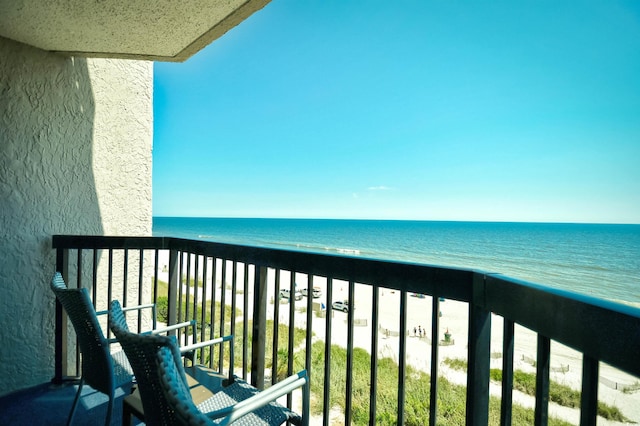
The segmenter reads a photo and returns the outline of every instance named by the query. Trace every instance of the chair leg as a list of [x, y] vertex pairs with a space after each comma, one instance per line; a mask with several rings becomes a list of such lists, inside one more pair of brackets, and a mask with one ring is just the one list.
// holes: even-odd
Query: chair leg
[[115, 396], [115, 391], [116, 390], [112, 389], [110, 394], [108, 403], [107, 412], [105, 423], [105, 426], [110, 426], [113, 408]]
[[77, 404], [79, 400], [84, 382], [83, 378], [81, 378], [79, 384], [77, 392], [68, 418], [67, 425], [68, 426], [70, 426], [72, 423], [76, 408], [77, 408]]
[[122, 425], [125, 426], [131, 426], [132, 422], [132, 416], [131, 411], [128, 404], [127, 403], [123, 401], [122, 416]]

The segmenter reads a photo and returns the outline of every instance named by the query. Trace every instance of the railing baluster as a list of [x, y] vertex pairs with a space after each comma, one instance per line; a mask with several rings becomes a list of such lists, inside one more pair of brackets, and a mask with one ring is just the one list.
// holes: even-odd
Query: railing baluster
[[[296, 283], [296, 273], [293, 269], [290, 276], [289, 295], [288, 304], [289, 302], [289, 316], [288, 339], [288, 355], [287, 374], [289, 375], [293, 373], [295, 351], [294, 350], [295, 309], [296, 301], [295, 295]], [[292, 403], [292, 395], [288, 394], [287, 397], [287, 406], [290, 407]]]
[[550, 339], [538, 333], [537, 342], [536, 375], [536, 392], [535, 415], [534, 421], [536, 426], [547, 426], [548, 420], [549, 385], [550, 385], [549, 375], [550, 371]]
[[[184, 273], [185, 263], [185, 259], [186, 253], [180, 250], [179, 255], [179, 263], [177, 281], [176, 285], [177, 303], [176, 310], [177, 308], [177, 322], [181, 322], [184, 321], [183, 310], [183, 296], [184, 292], [183, 285], [185, 276]], [[181, 341], [182, 337], [183, 331], [179, 329], [176, 334], [178, 341]]]
[[267, 295], [267, 266], [256, 265], [256, 284], [254, 292], [253, 313], [252, 352], [251, 375], [251, 384], [255, 387], [261, 390], [264, 388], [265, 343], [266, 335], [266, 317]]
[[92, 258], [92, 301], [94, 301], [94, 304], [97, 299], [97, 290], [98, 284], [97, 286], [98, 254], [98, 249], [93, 249]]
[[197, 310], [198, 302], [200, 298], [198, 294], [200, 289], [200, 282], [199, 278], [200, 274], [200, 255], [196, 254], [193, 254], [193, 263], [194, 263], [193, 267], [194, 271], [193, 280], [193, 313], [188, 319], [192, 318], [198, 320]]
[[[56, 331], [54, 345], [55, 343], [54, 377], [53, 382], [57, 384], [62, 383], [64, 377], [68, 376], [68, 365], [67, 361], [68, 341], [68, 318], [59, 301], [56, 298], [55, 307], [55, 325]], [[56, 251], [56, 271], [61, 273], [64, 280], [68, 279], [68, 249], [62, 249], [58, 248]]]
[[279, 323], [280, 301], [279, 297], [280, 287], [280, 277], [281, 273], [280, 269], [275, 269], [274, 310], [274, 324], [273, 333], [272, 356], [272, 384], [277, 384], [278, 351], [279, 331]]
[[346, 376], [346, 390], [345, 413], [345, 424], [349, 426], [352, 422], [352, 405], [353, 383], [353, 358], [354, 322], [355, 301], [354, 292], [354, 282], [350, 280], [348, 286], [348, 305], [349, 307], [347, 317], [347, 343]]
[[378, 285], [374, 284], [372, 288], [372, 320], [371, 329], [372, 333], [371, 340], [371, 365], [370, 382], [371, 386], [370, 390], [369, 413], [369, 424], [373, 426], [376, 422], [377, 394], [377, 379], [378, 359], [379, 317], [379, 302], [380, 298]]
[[311, 356], [312, 334], [312, 328], [313, 300], [313, 287], [314, 275], [308, 275], [307, 295], [306, 330], [306, 338], [305, 345], [306, 349], [305, 354], [305, 366], [310, 378], [311, 376]]
[[483, 274], [474, 274], [473, 283], [473, 299], [469, 304], [469, 327], [468, 350], [467, 396], [466, 407], [466, 425], [488, 424], [489, 391], [490, 367], [491, 321], [491, 313], [482, 308], [480, 304], [484, 299], [485, 292], [484, 288], [485, 282]]
[[[108, 251], [108, 276], [107, 283], [108, 281], [107, 294], [107, 307], [113, 298], [113, 262], [113, 257], [114, 257], [112, 247]], [[107, 339], [111, 338], [111, 331], [109, 327], [107, 327]], [[94, 308], [98, 309], [97, 308], [97, 299], [93, 299]]]
[[398, 424], [403, 425], [405, 424], [405, 388], [404, 384], [406, 377], [406, 341], [407, 337], [406, 333], [407, 327], [407, 292], [403, 290], [400, 293], [400, 316], [399, 351], [399, 357], [398, 362], [399, 366], [398, 371], [398, 396], [397, 419]]
[[[177, 314], [179, 307], [177, 306], [178, 294], [178, 284], [180, 272], [179, 261], [179, 252], [176, 250], [170, 250], [169, 266], [168, 301], [167, 309], [168, 325], [177, 324]], [[175, 334], [175, 332], [171, 332], [170, 334]]]
[[[123, 287], [122, 306], [128, 306], [127, 300], [128, 288], [128, 258], [129, 250], [125, 248], [123, 251], [123, 281], [122, 279]], [[138, 323], [138, 333], [142, 332]], [[111, 297], [107, 301], [108, 306], [111, 301]]]
[[[204, 341], [207, 340], [206, 335], [206, 316], [208, 285], [207, 273], [208, 271], [208, 257], [203, 255], [202, 278], [202, 304], [201, 315], [198, 321], [201, 327], [200, 334], [200, 341]], [[206, 350], [204, 348], [201, 352], [200, 364], [205, 364], [205, 354]], [[211, 348], [209, 348], [209, 358], [210, 354]]]
[[599, 372], [599, 361], [585, 354], [583, 358], [582, 385], [581, 404], [580, 426], [595, 426], [596, 422], [598, 407], [598, 394]]
[[[225, 329], [226, 298], [226, 286], [227, 266], [227, 262], [226, 258], [222, 258], [221, 261], [222, 265], [221, 270], [222, 279], [221, 277], [220, 309], [219, 332], [220, 337], [225, 335], [224, 329]], [[224, 351], [224, 345], [220, 344], [222, 345], [217, 345], [219, 354], [218, 358], [221, 366], [223, 365]]]
[[[230, 325], [230, 334], [235, 337], [236, 333], [236, 316], [235, 314], [237, 302], [236, 298], [237, 280], [237, 271], [238, 265], [236, 261], [232, 262], [233, 269], [232, 278], [231, 302]], [[235, 358], [234, 347], [233, 342], [230, 346], [230, 365], [233, 365]]]
[[332, 312], [333, 278], [327, 277], [326, 302], [325, 332], [324, 371], [323, 407], [323, 426], [329, 426], [329, 414], [331, 407], [330, 401], [331, 365], [331, 337], [333, 310]]
[[[154, 253], [154, 266], [153, 289], [153, 298], [152, 302], [157, 304], [158, 300], [158, 294], [159, 260], [159, 250], [155, 248]], [[142, 303], [142, 300], [140, 300], [140, 303]]]
[[[185, 253], [186, 259], [186, 269], [184, 284], [181, 279], [180, 288], [183, 289], [185, 295], [184, 298], [184, 303], [181, 303], [181, 306], [184, 305], [184, 317], [180, 320], [185, 321], [190, 320], [191, 296], [191, 271], [192, 253]], [[183, 344], [185, 345], [189, 344], [188, 339], [188, 333], [185, 329]]]
[[77, 266], [76, 270], [77, 278], [77, 288], [82, 288], [82, 279], [83, 261], [82, 256], [83, 250], [78, 248], [77, 253]]
[[439, 296], [435, 293], [432, 297], [432, 329], [431, 334], [432, 338], [431, 347], [431, 366], [430, 370], [431, 374], [430, 381], [429, 423], [430, 426], [435, 426], [437, 418], [438, 374], [439, 324], [440, 317], [439, 314], [440, 310], [439, 303]]
[[[78, 261], [76, 274], [77, 278], [77, 288], [82, 288], [82, 259], [81, 255], [82, 249], [78, 249]], [[76, 348], [75, 363], [75, 367], [76, 375], [79, 376], [81, 367], [81, 360], [80, 347], [77, 343], [77, 338], [76, 341]]]
[[[144, 252], [141, 248], [139, 251], [139, 260], [138, 283], [138, 299], [137, 304], [142, 306], [143, 302], [143, 297], [144, 265]], [[142, 320], [142, 312], [138, 311], [138, 324], [141, 324]], [[155, 325], [151, 328], [155, 328]]]
[[[92, 300], [95, 309], [95, 302], [97, 299], [98, 277], [98, 266], [99, 252], [101, 257], [102, 255], [102, 251], [98, 252], [98, 249], [93, 249], [92, 260], [92, 280], [91, 278], [92, 286]], [[80, 349], [78, 345], [76, 347], [76, 371], [79, 372], [81, 363], [80, 362]]]
[[[217, 258], [214, 256], [212, 259], [211, 278], [212, 286], [211, 290], [210, 311], [210, 334], [209, 338], [212, 339], [218, 337], [215, 332], [215, 314], [216, 310], [215, 308], [216, 304], [217, 272]], [[214, 354], [215, 348], [212, 347], [210, 350], [209, 361], [209, 367], [213, 368], [214, 364], [215, 352]], [[223, 370], [222, 369], [222, 365], [218, 364], [219, 371]]]
[[[192, 314], [186, 319], [188, 320], [193, 319], [198, 321], [198, 325], [202, 326], [202, 323], [199, 322], [198, 315], [198, 303], [199, 299], [198, 295], [200, 287], [199, 286], [200, 262], [200, 255], [196, 254], [192, 254], [193, 258], [194, 265], [193, 286], [193, 303], [192, 301], [193, 310]], [[195, 333], [192, 337], [192, 342], [195, 343], [197, 342], [197, 329], [193, 332]], [[197, 350], [194, 356], [193, 363], [197, 362]], [[202, 349], [200, 352], [202, 357]]]
[[502, 387], [501, 410], [501, 417], [500, 424], [503, 426], [510, 426], [512, 422], [512, 409], [513, 387], [513, 379], [514, 373], [513, 369], [514, 363], [514, 322], [504, 317], [503, 322], [503, 351], [502, 374]]
[[[243, 322], [244, 326], [243, 339], [243, 362], [242, 376], [245, 382], [247, 378], [248, 362], [248, 341], [249, 331], [247, 325], [249, 322], [248, 312], [249, 312], [249, 264], [245, 262], [244, 292], [243, 303], [243, 316], [244, 320]], [[234, 338], [234, 345], [235, 343], [235, 336]]]

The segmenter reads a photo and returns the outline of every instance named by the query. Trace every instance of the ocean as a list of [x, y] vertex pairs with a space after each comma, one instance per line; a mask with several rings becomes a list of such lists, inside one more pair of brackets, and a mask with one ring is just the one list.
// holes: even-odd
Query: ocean
[[335, 254], [445, 266], [460, 267], [498, 273], [539, 284], [640, 307], [640, 225], [460, 222], [372, 220], [203, 218], [185, 218], [153, 217], [153, 236], [167, 236], [282, 249]]

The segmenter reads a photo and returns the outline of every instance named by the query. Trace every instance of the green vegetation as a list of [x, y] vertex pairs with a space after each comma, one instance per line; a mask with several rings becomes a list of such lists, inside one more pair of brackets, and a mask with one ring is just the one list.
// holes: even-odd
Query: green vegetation
[[[398, 364], [390, 358], [378, 359], [376, 406], [377, 410], [375, 423], [379, 425], [395, 425], [397, 420]], [[405, 395], [405, 407], [406, 425], [423, 425], [428, 423], [430, 394], [430, 376], [407, 365], [407, 376], [403, 383]], [[351, 370], [353, 383], [352, 396], [352, 406], [353, 424], [369, 424], [369, 402], [371, 357], [365, 350], [355, 347], [352, 354], [353, 364]], [[465, 423], [466, 405], [466, 386], [455, 385], [443, 378], [438, 378], [438, 425], [453, 426]], [[347, 369], [346, 365], [347, 351], [343, 348], [332, 344], [330, 370], [331, 374], [329, 406], [345, 410], [346, 379]], [[324, 342], [315, 342], [312, 347], [311, 387], [312, 395], [312, 413], [320, 413], [323, 407], [324, 371]], [[513, 406], [513, 424], [533, 424], [535, 411], [518, 406]], [[490, 397], [490, 424], [499, 424], [500, 412], [500, 402], [498, 398]], [[556, 419], [550, 419], [549, 425], [568, 425], [569, 423]]]
[[443, 363], [447, 365], [454, 370], [465, 371], [467, 370], [467, 361], [463, 359], [459, 358], [444, 358]]
[[[205, 311], [204, 324], [202, 321], [202, 307], [200, 303], [196, 308], [195, 313], [193, 304], [194, 298], [192, 294], [189, 299], [188, 312], [187, 311], [187, 300], [182, 301], [178, 322], [186, 321], [188, 319], [195, 319], [198, 323], [198, 329], [207, 328], [211, 326], [211, 306], [206, 304]], [[168, 319], [168, 285], [165, 281], [158, 280], [158, 295], [156, 305], [158, 321], [166, 323]], [[214, 303], [214, 313], [213, 324], [217, 326], [220, 322], [221, 305], [218, 301]], [[225, 305], [224, 316], [227, 320], [230, 319], [232, 314], [230, 306]], [[230, 333], [230, 323], [226, 320], [224, 334]], [[238, 308], [233, 314], [234, 317], [239, 315], [241, 311]]]
[[[580, 407], [581, 392], [553, 381], [550, 381], [549, 390], [549, 401], [553, 402], [565, 407], [576, 408]], [[513, 388], [528, 395], [535, 396], [536, 388], [536, 375], [532, 373], [527, 373], [520, 370], [514, 370]], [[608, 420], [620, 422], [631, 422], [631, 420], [625, 417], [617, 407], [611, 406], [602, 402], [598, 402], [598, 415]], [[453, 369], [466, 371], [467, 363], [464, 359], [452, 359], [448, 358], [442, 361]], [[490, 369], [490, 379], [496, 382], [502, 382], [502, 370], [498, 369]]]
[[626, 394], [630, 394], [640, 390], [640, 381], [637, 381], [632, 384], [628, 386], [626, 386], [622, 388], [622, 392]]

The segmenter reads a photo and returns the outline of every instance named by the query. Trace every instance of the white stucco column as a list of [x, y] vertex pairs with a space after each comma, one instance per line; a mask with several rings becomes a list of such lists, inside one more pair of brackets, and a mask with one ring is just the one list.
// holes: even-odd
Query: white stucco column
[[151, 201], [151, 163], [153, 116], [153, 66], [151, 62], [121, 60], [72, 58], [49, 53], [5, 39], [0, 39], [0, 329], [2, 343], [0, 347], [0, 395], [47, 381], [53, 377], [54, 342], [54, 297], [48, 285], [55, 268], [55, 254], [51, 247], [51, 234], [131, 235], [151, 235], [152, 220]]

